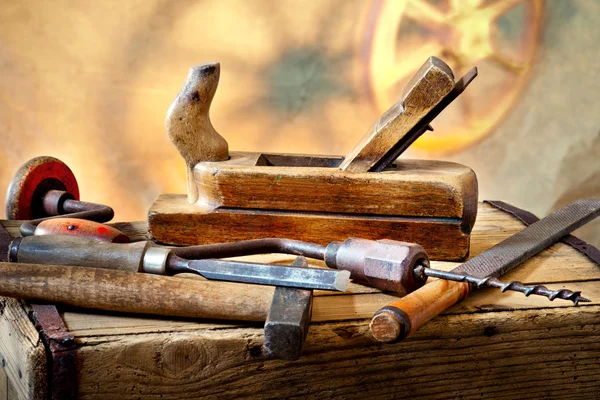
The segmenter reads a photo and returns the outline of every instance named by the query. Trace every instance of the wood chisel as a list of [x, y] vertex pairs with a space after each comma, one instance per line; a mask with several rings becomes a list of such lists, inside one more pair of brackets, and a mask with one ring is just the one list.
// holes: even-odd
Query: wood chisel
[[190, 260], [176, 256], [171, 249], [151, 246], [151, 242], [139, 242], [124, 244], [109, 243], [85, 238], [61, 235], [33, 236], [14, 239], [9, 248], [9, 261], [13, 262], [105, 268], [165, 275], [173, 275], [181, 273], [192, 273], [200, 275], [207, 279], [307, 289], [315, 289], [339, 291], [345, 291], [351, 272], [325, 269], [295, 267], [212, 259]]
[[600, 215], [600, 200], [582, 199], [569, 204], [561, 209], [536, 222], [509, 238], [455, 268], [451, 272], [435, 271], [423, 267], [418, 272], [443, 279], [426, 285], [376, 312], [371, 322], [371, 332], [377, 341], [390, 342], [405, 338], [431, 319], [468, 296], [472, 285], [477, 286], [481, 285], [499, 287], [503, 290], [514, 290], [523, 291], [526, 295], [533, 294], [545, 295], [551, 299], [555, 297], [567, 298], [580, 295], [576, 292], [566, 295], [559, 290], [552, 294], [545, 288], [539, 285], [523, 290], [510, 284], [499, 284], [495, 277], [502, 275], [556, 242], [574, 230], [582, 226]]

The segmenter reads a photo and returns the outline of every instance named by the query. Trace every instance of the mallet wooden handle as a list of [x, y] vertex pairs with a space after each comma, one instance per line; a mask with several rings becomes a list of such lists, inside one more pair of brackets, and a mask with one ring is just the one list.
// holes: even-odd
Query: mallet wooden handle
[[150, 247], [150, 242], [145, 241], [132, 243], [111, 243], [73, 236], [59, 235], [50, 235], [46, 236], [31, 236], [18, 239], [11, 245], [10, 254], [11, 261], [37, 264], [74, 265], [84, 267], [91, 267], [122, 270], [132, 272], [137, 272], [142, 270], [144, 252]]
[[375, 339], [382, 342], [390, 342], [403, 339], [433, 318], [468, 296], [470, 288], [468, 283], [442, 280], [431, 281], [432, 282], [379, 310], [374, 316], [371, 322], [370, 329]]
[[253, 321], [265, 321], [274, 291], [274, 287], [197, 280], [85, 267], [53, 266], [34, 264], [10, 263], [0, 263], [0, 295], [19, 298], [31, 301], [100, 310], [183, 317], [234, 320]]

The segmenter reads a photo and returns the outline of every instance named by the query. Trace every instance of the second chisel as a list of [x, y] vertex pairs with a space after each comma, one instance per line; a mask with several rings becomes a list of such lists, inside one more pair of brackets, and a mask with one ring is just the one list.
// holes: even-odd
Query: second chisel
[[210, 259], [198, 260], [189, 260], [176, 256], [170, 249], [161, 247], [152, 247], [150, 242], [137, 242], [129, 244], [114, 244], [83, 238], [58, 235], [54, 236], [32, 236], [14, 239], [9, 248], [9, 261], [14, 262], [106, 268], [134, 272], [142, 272], [165, 275], [175, 275], [181, 273], [192, 273], [200, 275], [207, 279], [309, 289], [345, 291], [350, 275], [348, 271], [306, 268]]

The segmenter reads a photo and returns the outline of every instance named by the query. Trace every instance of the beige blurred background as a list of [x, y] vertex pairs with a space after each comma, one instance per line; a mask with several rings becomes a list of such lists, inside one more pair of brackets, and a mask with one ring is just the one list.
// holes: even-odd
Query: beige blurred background
[[[227, 139], [231, 150], [346, 154], [381, 113], [395, 101], [404, 82], [432, 54], [449, 62], [457, 77], [476, 64], [481, 74], [458, 101], [433, 122], [435, 129], [414, 145], [405, 157], [447, 159], [466, 164], [476, 171], [480, 184], [480, 199], [501, 199], [543, 215], [578, 197], [600, 197], [600, 55], [597, 44], [600, 40], [600, 1], [591, 0], [478, 0], [400, 1], [317, 0], [309, 1], [242, 0], [28, 1], [0, 2], [0, 137], [3, 143], [0, 162], [0, 187], [5, 188], [19, 165], [36, 155], [52, 155], [65, 161], [77, 175], [83, 199], [112, 205], [119, 220], [144, 219], [148, 208], [160, 192], [185, 193], [184, 163], [167, 139], [164, 129], [165, 112], [185, 79], [189, 65], [210, 61], [221, 61], [221, 82], [210, 112], [215, 128]], [[600, 225], [597, 221], [578, 233], [600, 246]]]

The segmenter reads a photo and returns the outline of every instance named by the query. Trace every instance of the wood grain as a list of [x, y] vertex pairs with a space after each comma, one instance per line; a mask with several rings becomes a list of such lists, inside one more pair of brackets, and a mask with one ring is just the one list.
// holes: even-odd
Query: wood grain
[[306, 213], [287, 211], [230, 209], [203, 210], [197, 205], [189, 205], [183, 195], [160, 195], [148, 213], [149, 229], [152, 238], [160, 243], [182, 245], [191, 245], [272, 237], [283, 237], [317, 243], [325, 245], [332, 241], [342, 241], [350, 237], [356, 237], [375, 240], [385, 238], [421, 244], [432, 259], [443, 260], [460, 260], [465, 258], [468, 252], [470, 235], [462, 230], [462, 220], [427, 218], [409, 218], [386, 216], [340, 214]]
[[[80, 395], [84, 398], [152, 398], [161, 394], [168, 398], [307, 398], [361, 398], [379, 396], [398, 398], [404, 396], [434, 398], [481, 398], [536, 398], [542, 396], [561, 397], [556, 387], [589, 396], [591, 390], [598, 389], [596, 361], [600, 355], [598, 314], [600, 307], [584, 307], [576, 313], [568, 309], [541, 314], [539, 319], [533, 320], [530, 312], [524, 311], [474, 314], [466, 324], [464, 315], [444, 315], [429, 324], [403, 344], [378, 346], [369, 341], [364, 324], [360, 322], [338, 323], [312, 326], [303, 356], [298, 362], [264, 361], [257, 350], [262, 340], [260, 328], [222, 329], [182, 332], [172, 335], [153, 333], [119, 338], [120, 344], [113, 343], [116, 337], [80, 337], [80, 341], [86, 344], [79, 349]], [[98, 370], [97, 365], [111, 365], [115, 367]]]
[[218, 134], [211, 123], [209, 115], [210, 107], [218, 85], [220, 74], [220, 63], [207, 63], [191, 67], [186, 80], [181, 90], [169, 108], [167, 114], [165, 123], [168, 136], [185, 161], [187, 168], [188, 190], [188, 201], [193, 204], [198, 198], [197, 188], [193, 180], [193, 169], [196, 164], [202, 161], [223, 161], [228, 159], [228, 145], [224, 138]]
[[[12, 263], [0, 263], [0, 295], [14, 297], [32, 301], [98, 310], [196, 318], [239, 320], [244, 321], [264, 321], [273, 295], [273, 287], [189, 279], [107, 269], [38, 264]], [[237, 293], [234, 297], [230, 293]]]
[[[542, 283], [553, 289], [565, 287], [580, 291], [595, 302], [574, 308], [570, 302], [556, 300], [551, 303], [545, 298], [489, 289], [475, 291], [465, 300], [429, 322], [403, 342], [389, 345], [375, 343], [369, 332], [368, 323], [373, 313], [396, 298], [359, 285], [352, 285], [349, 294], [330, 294], [315, 290], [313, 319], [302, 358], [294, 363], [264, 360], [260, 351], [263, 338], [261, 325], [210, 321], [199, 322], [170, 317], [154, 318], [132, 315], [121, 316], [108, 313], [63, 310], [63, 317], [78, 343], [79, 394], [85, 399], [221, 398], [401, 398], [405, 397], [443, 399], [513, 398], [518, 399], [576, 397], [580, 399], [595, 399], [599, 391], [600, 329], [600, 268], [568, 245], [557, 243], [504, 276], [508, 280], [516, 279], [528, 283]], [[471, 242], [471, 254], [475, 255], [522, 229], [523, 224], [486, 204], [480, 204]], [[250, 261], [289, 263], [295, 256], [267, 255], [243, 258]], [[124, 232], [143, 237], [145, 223], [120, 224]], [[434, 261], [432, 267], [450, 271], [457, 263]], [[1, 221], [16, 233], [16, 223]], [[5, 310], [0, 320], [9, 325]], [[312, 266], [323, 265], [310, 259]]]
[[232, 152], [228, 161], [200, 162], [194, 168], [194, 175], [199, 195], [198, 202], [192, 205], [182, 200], [184, 196], [160, 195], [149, 211], [149, 230], [154, 240], [165, 244], [186, 245], [279, 236], [325, 244], [335, 240], [343, 240], [351, 236], [372, 239], [387, 238], [418, 243], [424, 246], [432, 259], [459, 260], [466, 258], [469, 247], [469, 235], [475, 221], [477, 210], [477, 178], [470, 168], [454, 163], [423, 160], [402, 160], [380, 173], [352, 173], [336, 168], [342, 160], [338, 157], [285, 154], [272, 154]]
[[22, 399], [44, 399], [47, 392], [46, 352], [37, 331], [31, 322], [20, 301], [16, 299], [0, 297], [0, 364], [4, 372], [9, 379], [13, 390]]
[[[391, 342], [402, 339], [411, 334], [443, 311], [458, 303], [468, 295], [470, 288], [468, 283], [438, 280], [426, 285], [419, 290], [412, 293], [410, 297], [403, 297], [387, 305], [391, 309], [383, 308], [380, 313], [374, 315], [370, 324], [371, 332], [375, 339], [382, 342]], [[401, 313], [396, 313], [397, 309]]]
[[454, 87], [454, 76], [448, 65], [438, 58], [430, 57], [420, 68], [403, 89], [400, 100], [384, 113], [361, 139], [340, 165], [341, 170], [352, 172], [367, 172], [416, 126], [425, 116], [451, 92]]
[[[446, 218], [458, 218], [465, 221], [466, 232], [473, 226], [477, 209], [477, 180], [473, 171], [468, 167], [452, 162], [429, 160], [398, 160], [393, 167], [380, 173], [349, 173], [330, 166], [315, 166], [315, 156], [231, 152], [230, 160], [221, 162], [203, 162], [196, 165], [194, 172], [201, 203], [214, 207], [254, 209], [310, 211], [320, 212]], [[321, 161], [325, 164], [335, 165], [340, 162], [334, 157], [322, 156]], [[273, 160], [263, 166], [261, 160]]]

